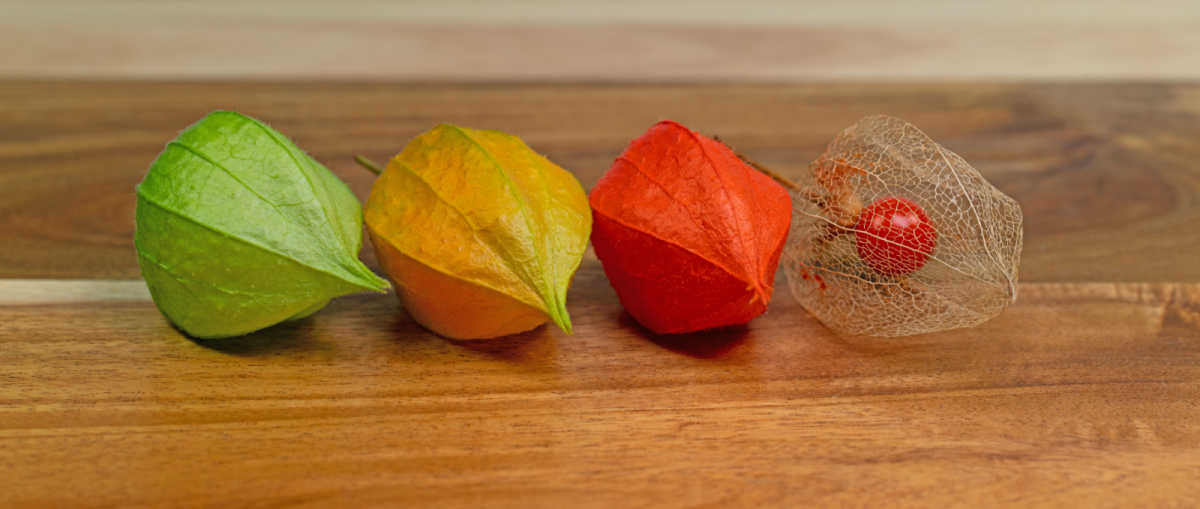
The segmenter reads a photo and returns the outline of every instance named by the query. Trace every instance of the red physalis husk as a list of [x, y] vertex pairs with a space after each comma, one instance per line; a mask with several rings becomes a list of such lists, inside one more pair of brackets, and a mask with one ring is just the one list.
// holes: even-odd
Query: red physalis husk
[[788, 192], [775, 181], [748, 166], [722, 143], [698, 134], [675, 122], [665, 121], [652, 126], [642, 137], [634, 140], [589, 194], [594, 220], [591, 242], [623, 306], [640, 323], [655, 333], [681, 333], [748, 322], [765, 311], [772, 295], [774, 277], [791, 222], [792, 204]]

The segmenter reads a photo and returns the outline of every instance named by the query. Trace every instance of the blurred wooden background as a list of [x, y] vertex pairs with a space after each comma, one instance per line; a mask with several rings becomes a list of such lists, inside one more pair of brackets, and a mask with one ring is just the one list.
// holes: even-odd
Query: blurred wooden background
[[519, 80], [624, 80], [961, 79], [1190, 79], [1200, 77], [1200, 4], [1193, 1], [1127, 1], [898, 2], [878, 0], [804, 2], [749, 0], [559, 2], [554, 0], [397, 2], [259, 1], [208, 0], [201, 2], [6, 0], [0, 2], [0, 77], [171, 78], [177, 77], [395, 79], [474, 81]]

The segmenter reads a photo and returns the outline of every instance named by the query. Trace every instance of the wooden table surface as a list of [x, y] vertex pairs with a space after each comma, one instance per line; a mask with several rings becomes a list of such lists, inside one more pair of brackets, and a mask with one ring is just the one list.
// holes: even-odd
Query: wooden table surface
[[[1200, 506], [1200, 86], [1180, 84], [931, 84], [687, 85], [295, 83], [9, 81], [0, 88], [0, 506], [81, 505], [226, 506], [230, 505], [671, 506], [683, 505]], [[630, 139], [665, 117], [721, 138], [784, 173], [805, 166], [838, 131], [866, 113], [887, 113], [907, 118], [969, 161], [1024, 207], [1026, 237], [1019, 302], [979, 328], [899, 339], [846, 338], [833, 335], [795, 304], [780, 276], [770, 312], [744, 327], [676, 337], [653, 337], [625, 316], [593, 255], [586, 256], [568, 299], [576, 334], [548, 328], [494, 341], [450, 342], [421, 330], [389, 295], [341, 297], [313, 318], [238, 339], [192, 342], [169, 326], [147, 298], [132, 248], [134, 187], [158, 151], [176, 132], [215, 108], [235, 109], [268, 121], [334, 170], [363, 198], [373, 179], [350, 160], [357, 153], [384, 160], [414, 135], [441, 121], [511, 131], [592, 186]]]

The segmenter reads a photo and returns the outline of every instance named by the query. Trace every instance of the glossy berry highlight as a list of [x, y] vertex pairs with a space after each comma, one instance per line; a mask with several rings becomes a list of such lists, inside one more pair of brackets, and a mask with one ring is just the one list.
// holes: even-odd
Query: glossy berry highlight
[[917, 271], [925, 265], [936, 246], [937, 232], [925, 211], [918, 205], [910, 200], [898, 197], [886, 197], [875, 201], [863, 209], [856, 226], [856, 247], [859, 256], [871, 269], [880, 274], [890, 276], [902, 276]]

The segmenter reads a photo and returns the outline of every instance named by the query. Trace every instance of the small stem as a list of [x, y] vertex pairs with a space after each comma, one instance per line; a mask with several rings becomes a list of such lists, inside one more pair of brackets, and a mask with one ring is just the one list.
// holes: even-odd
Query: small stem
[[749, 158], [738, 152], [734, 152], [736, 156], [755, 169], [771, 178], [786, 188], [792, 191], [800, 191], [800, 186], [789, 179], [775, 172], [769, 168]]
[[826, 208], [826, 197], [822, 194], [810, 189], [805, 190], [797, 183], [744, 155], [726, 143], [718, 136], [714, 135], [713, 139], [733, 151], [735, 156], [756, 170], [771, 178], [790, 191], [799, 193], [802, 197], [818, 206], [822, 208]]
[[769, 168], [735, 151], [735, 155], [753, 168], [774, 180], [791, 191], [800, 193], [807, 200], [819, 206], [824, 207], [825, 200], [823, 195], [811, 190], [802, 190], [801, 186], [793, 181], [775, 172]]
[[381, 175], [383, 170], [374, 162], [361, 155], [355, 155], [354, 160], [361, 166], [377, 175]]
[[734, 152], [735, 156], [758, 171], [770, 177], [784, 187], [792, 191], [800, 191], [800, 186], [789, 179], [777, 173], [765, 166], [753, 160], [739, 152], [723, 140], [717, 135], [713, 135], [712, 139], [723, 145]]

